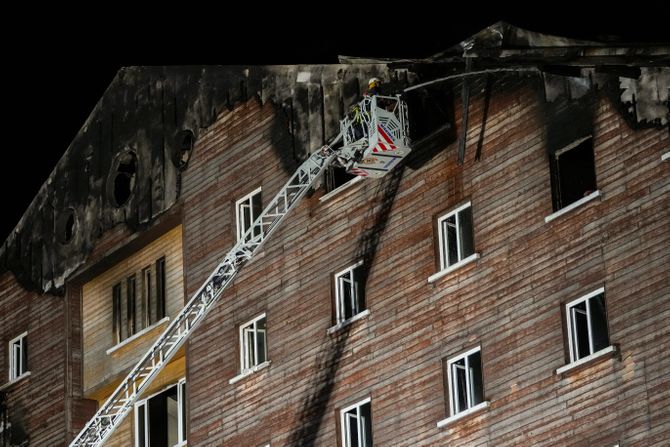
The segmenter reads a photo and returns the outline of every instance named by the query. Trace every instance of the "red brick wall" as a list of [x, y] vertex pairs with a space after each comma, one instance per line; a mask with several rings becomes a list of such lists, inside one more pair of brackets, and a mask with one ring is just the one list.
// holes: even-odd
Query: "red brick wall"
[[[598, 97], [593, 135], [598, 186], [603, 196], [547, 224], [544, 219], [552, 210], [543, 107], [534, 89], [513, 83], [499, 84], [492, 96], [480, 162], [473, 160], [482, 120], [482, 96], [472, 97], [466, 163], [457, 167], [455, 142], [417, 170], [406, 168], [376, 251], [367, 286], [368, 317], [351, 325], [350, 331], [331, 336], [325, 333], [332, 323], [331, 273], [354, 261], [366, 229], [373, 228], [383, 194], [377, 181], [362, 182], [326, 202], [318, 202], [323, 190], [304, 200], [267, 244], [262, 255], [248, 265], [190, 340], [188, 348], [189, 445], [281, 445], [305, 443], [314, 434], [316, 445], [337, 445], [337, 409], [371, 396], [375, 445], [613, 445], [662, 445], [670, 436], [670, 364], [668, 319], [670, 315], [669, 163], [660, 161], [670, 142], [667, 129], [631, 130], [606, 98]], [[264, 205], [288, 176], [274, 152], [271, 129], [275, 123], [272, 107], [251, 101], [222, 116], [199, 140], [184, 180], [185, 272], [189, 297], [234, 241], [234, 201], [262, 184]], [[560, 377], [554, 371], [565, 364], [561, 304], [604, 285], [611, 342], [620, 347], [620, 355]], [[441, 361], [478, 344], [482, 347], [485, 395], [491, 408], [442, 430], [435, 425], [447, 415]], [[426, 280], [435, 272], [434, 221], [439, 214], [468, 200], [472, 201], [476, 250], [482, 258], [430, 284]], [[227, 381], [239, 372], [237, 325], [266, 311], [270, 367], [232, 385]]]

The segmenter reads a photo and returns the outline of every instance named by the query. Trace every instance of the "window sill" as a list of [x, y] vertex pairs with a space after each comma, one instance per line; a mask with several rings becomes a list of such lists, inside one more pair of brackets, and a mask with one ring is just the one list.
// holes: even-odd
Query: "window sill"
[[230, 379], [228, 383], [233, 384], [257, 372], [270, 366], [271, 362], [268, 360], [245, 371]]
[[31, 376], [31, 371], [28, 371], [1, 386], [0, 387], [0, 391], [3, 391], [11, 387], [18, 382], [19, 382]]
[[168, 317], [164, 317], [164, 318], [134, 334], [130, 337], [110, 348], [106, 352], [107, 355], [110, 355], [116, 351], [120, 349], [126, 345], [143, 336], [147, 333], [169, 321], [171, 319]]
[[449, 417], [436, 423], [438, 428], [442, 428], [451, 424], [468, 416], [487, 409], [490, 405], [490, 401], [485, 401], [466, 410]]
[[182, 441], [178, 443], [173, 446], [174, 447], [186, 447], [188, 445], [187, 441]]
[[670, 160], [670, 152], [665, 152], [667, 153], [662, 154], [661, 159], [662, 161], [666, 161]]
[[432, 283], [436, 281], [446, 275], [462, 267], [479, 259], [481, 254], [475, 253], [458, 262], [432, 275], [428, 279], [428, 283]]
[[545, 217], [545, 224], [577, 208], [586, 203], [590, 202], [596, 198], [601, 196], [600, 190], [597, 190], [575, 202]]
[[343, 184], [337, 188], [329, 192], [320, 198], [319, 199], [320, 203], [326, 201], [337, 195], [341, 192], [347, 189], [363, 180], [364, 177], [358, 176], [353, 179], [349, 180], [348, 182]]
[[617, 351], [616, 346], [611, 345], [599, 351], [581, 359], [559, 368], [555, 372], [558, 376], [572, 371], [584, 365], [588, 364], [606, 356]]
[[327, 329], [327, 334], [331, 335], [335, 333], [357, 321], [367, 317], [370, 313], [369, 309], [365, 309], [364, 311], [360, 312], [352, 317], [337, 324]]

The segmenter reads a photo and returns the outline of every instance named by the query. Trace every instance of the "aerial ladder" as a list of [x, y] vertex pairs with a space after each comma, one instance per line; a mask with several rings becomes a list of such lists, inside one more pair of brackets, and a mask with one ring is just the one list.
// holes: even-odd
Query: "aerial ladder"
[[398, 96], [366, 96], [340, 124], [340, 133], [328, 144], [313, 153], [295, 172], [253, 223], [243, 236], [216, 267], [203, 284], [122, 381], [106, 401], [72, 441], [69, 447], [98, 447], [104, 443], [132, 409], [135, 402], [183, 344], [191, 333], [203, 320], [244, 265], [250, 261], [287, 215], [314, 184], [331, 163], [343, 167], [350, 173], [367, 178], [380, 178], [391, 170], [410, 153], [406, 103]]

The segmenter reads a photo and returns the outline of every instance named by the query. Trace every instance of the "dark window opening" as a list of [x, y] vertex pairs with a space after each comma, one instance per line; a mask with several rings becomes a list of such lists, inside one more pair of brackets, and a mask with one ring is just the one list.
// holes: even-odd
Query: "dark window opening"
[[593, 144], [593, 139], [589, 137], [575, 146], [559, 150], [550, 155], [550, 163], [553, 209], [557, 211], [587, 196], [597, 190]]
[[406, 96], [408, 108], [408, 116], [410, 128], [410, 136], [414, 142], [418, 141], [434, 134], [436, 135], [442, 131], [446, 131], [453, 127], [453, 101], [449, 92], [436, 88], [431, 89], [420, 89], [409, 92]]
[[121, 329], [122, 325], [121, 320], [121, 285], [120, 283], [113, 286], [113, 304], [112, 314], [113, 320], [113, 337], [115, 344], [118, 344], [122, 339]]
[[133, 275], [127, 279], [127, 303], [126, 301], [127, 309], [127, 330], [128, 336], [135, 334], [137, 326], [135, 321], [136, 297], [136, 282], [135, 275]]
[[126, 151], [118, 156], [115, 170], [113, 174], [113, 182], [111, 186], [111, 198], [117, 207], [123, 206], [129, 199], [134, 189], [135, 185], [137, 170], [137, 155], [132, 151]]
[[165, 297], [166, 293], [165, 284], [165, 257], [156, 260], [156, 296], [157, 300], [156, 305], [156, 313], [157, 315], [156, 320], [159, 320], [165, 317], [166, 314], [165, 309]]
[[72, 208], [68, 208], [57, 218], [56, 225], [56, 236], [58, 241], [62, 244], [66, 244], [70, 242], [74, 236], [76, 229], [76, 224], [75, 213]]
[[182, 382], [136, 405], [136, 447], [172, 447], [186, 441], [185, 418], [185, 382]]
[[175, 156], [175, 166], [181, 171], [186, 169], [191, 156], [195, 141], [195, 136], [191, 130], [184, 130], [178, 133], [177, 140], [177, 144], [178, 150]]
[[326, 192], [330, 192], [334, 190], [347, 183], [356, 177], [355, 175], [347, 173], [345, 168], [341, 167], [330, 166], [324, 174]]

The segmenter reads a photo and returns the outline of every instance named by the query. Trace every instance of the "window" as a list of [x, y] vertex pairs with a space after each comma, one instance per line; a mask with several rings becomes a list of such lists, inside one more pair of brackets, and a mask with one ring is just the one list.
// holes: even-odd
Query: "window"
[[163, 257], [156, 261], [155, 265], [156, 271], [156, 300], [155, 307], [156, 321], [157, 321], [165, 317], [165, 258]]
[[478, 347], [447, 361], [446, 368], [449, 398], [449, 410], [451, 416], [459, 414], [484, 402], [482, 366], [481, 355], [481, 348]]
[[443, 270], [464, 260], [474, 254], [473, 228], [471, 203], [468, 202], [438, 219], [438, 243], [439, 249], [440, 269]]
[[[258, 189], [249, 194], [236, 202], [237, 241], [241, 240], [246, 233], [252, 226], [253, 222], [259, 217], [262, 211], [261, 192], [261, 188]], [[250, 235], [251, 239], [259, 234], [260, 228], [255, 227]]]
[[336, 323], [340, 323], [353, 317], [366, 309], [365, 300], [365, 290], [363, 282], [363, 262], [361, 261], [334, 275], [335, 286]]
[[27, 353], [28, 348], [27, 343], [27, 332], [25, 332], [20, 335], [9, 342], [9, 382], [17, 379], [28, 372]]
[[557, 211], [597, 191], [593, 145], [593, 138], [589, 136], [578, 140], [569, 145], [550, 154], [550, 166], [553, 209]]
[[342, 443], [343, 447], [370, 447], [373, 445], [372, 436], [371, 413], [371, 401], [369, 398], [354, 405], [341, 410]]
[[335, 190], [341, 186], [358, 177], [352, 174], [349, 174], [344, 167], [334, 166], [330, 165], [324, 174], [324, 180], [325, 188], [327, 193]]
[[575, 362], [609, 347], [609, 342], [604, 294], [604, 287], [585, 296], [566, 304], [566, 312], [567, 328], [570, 362]]
[[158, 322], [166, 316], [166, 276], [165, 257], [161, 257], [156, 261], [154, 266], [148, 266], [141, 270], [141, 280], [140, 299], [138, 299], [138, 281], [136, 272], [126, 278], [124, 287], [122, 281], [112, 286], [112, 303], [113, 337], [114, 343], [117, 344], [136, 334], [142, 330]]
[[186, 418], [186, 389], [185, 380], [181, 379], [178, 384], [144, 400], [138, 402], [135, 407], [135, 447], [171, 447], [184, 444], [186, 440], [186, 428], [185, 424]]
[[244, 373], [261, 364], [267, 361], [267, 341], [266, 318], [265, 313], [255, 319], [240, 326], [240, 346], [241, 372]]

